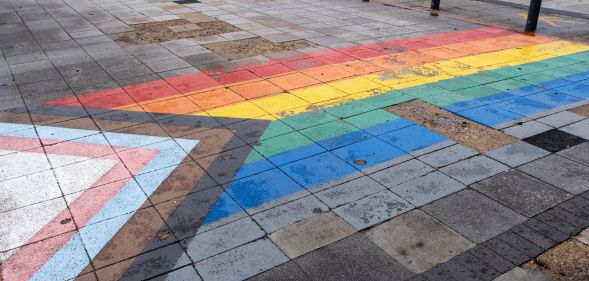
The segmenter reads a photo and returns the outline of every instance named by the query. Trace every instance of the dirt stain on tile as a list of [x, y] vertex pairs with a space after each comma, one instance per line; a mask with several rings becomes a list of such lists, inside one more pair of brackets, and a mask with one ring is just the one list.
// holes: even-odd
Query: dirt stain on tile
[[549, 250], [535, 259], [526, 263], [522, 267], [533, 270], [546, 272], [551, 274], [556, 279], [562, 281], [572, 281], [589, 280], [589, 246], [575, 239], [569, 239], [563, 243]]
[[398, 104], [384, 109], [423, 126], [431, 130], [441, 134], [461, 144], [481, 152], [485, 152], [516, 142], [517, 139], [502, 132], [492, 128], [487, 127], [465, 118], [456, 115], [450, 112], [420, 100], [414, 100], [409, 102]]
[[306, 40], [298, 40], [276, 43], [263, 38], [257, 37], [258, 38], [253, 38], [231, 41], [221, 42], [203, 45], [206, 48], [230, 60], [236, 59], [240, 59], [279, 52], [311, 47], [316, 45]]
[[240, 31], [240, 29], [230, 24], [220, 21], [213, 21], [194, 23], [185, 19], [176, 20], [153, 22], [130, 25], [134, 30], [132, 31], [112, 34], [110, 37], [117, 42], [123, 45], [137, 45], [163, 42], [180, 39], [184, 39], [215, 35], [231, 32]]

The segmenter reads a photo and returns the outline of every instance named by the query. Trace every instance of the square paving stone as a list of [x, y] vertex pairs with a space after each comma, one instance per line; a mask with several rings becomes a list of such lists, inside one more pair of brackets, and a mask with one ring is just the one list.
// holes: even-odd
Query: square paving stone
[[503, 132], [521, 139], [536, 135], [553, 129], [552, 127], [540, 122], [534, 121], [529, 121], [504, 129]]
[[587, 140], [589, 140], [589, 120], [585, 120], [575, 123], [574, 123], [565, 127], [561, 128], [561, 130], [577, 136], [583, 138]]
[[422, 209], [435, 218], [439, 220], [467, 238], [476, 243], [481, 243], [503, 232], [524, 221], [525, 217], [506, 207], [471, 189], [467, 189], [444, 198], [422, 207]]
[[459, 182], [447, 176], [440, 172], [437, 171], [409, 181], [390, 189], [392, 191], [404, 199], [408, 201], [413, 205], [417, 207], [424, 205], [458, 191], [464, 189], [466, 186]]
[[524, 141], [548, 151], [553, 152], [557, 152], [562, 150], [579, 144], [585, 141], [583, 138], [579, 137], [563, 131], [555, 129], [527, 138], [522, 141]]
[[279, 265], [288, 261], [288, 259], [269, 239], [261, 239], [215, 256], [200, 262], [196, 262], [196, 270], [200, 273], [204, 280], [216, 280], [223, 281], [242, 280], [250, 277]]
[[329, 207], [324, 204], [315, 197], [313, 196], [308, 196], [303, 198], [302, 198], [273, 208], [259, 213], [253, 216], [254, 219], [266, 232], [270, 233], [288, 225], [324, 212], [328, 211]]
[[549, 152], [525, 142], [518, 142], [487, 152], [486, 155], [492, 158], [508, 165], [511, 167], [515, 167], [532, 161], [547, 155], [551, 153]]
[[199, 261], [252, 241], [261, 237], [265, 234], [255, 222], [251, 218], [247, 217], [197, 235], [195, 237], [188, 240], [187, 252], [193, 261]]
[[329, 152], [326, 152], [297, 161], [280, 167], [287, 175], [291, 177], [307, 189], [313, 189], [317, 190], [337, 184], [359, 176], [360, 172], [356, 169], [341, 159]]
[[411, 204], [401, 198], [390, 191], [386, 190], [337, 208], [333, 211], [356, 229], [359, 230], [369, 227], [408, 211], [414, 208]]
[[545, 183], [516, 170], [510, 170], [487, 179], [473, 185], [473, 188], [528, 217], [531, 217], [571, 197], [571, 195], [565, 192], [560, 189]]
[[550, 155], [550, 156], [531, 162], [519, 168], [522, 171], [537, 178], [575, 195], [583, 192], [589, 190], [589, 167], [577, 163], [557, 155]]
[[434, 170], [433, 168], [427, 165], [420, 161], [414, 159], [386, 169], [370, 175], [370, 177], [374, 179], [380, 183], [390, 188], [407, 181], [426, 174]]
[[560, 151], [558, 154], [582, 164], [589, 166], [589, 142], [586, 142], [579, 145]]
[[474, 150], [459, 144], [457, 144], [452, 146], [421, 156], [417, 159], [423, 162], [436, 168], [446, 166], [473, 156], [479, 154]]
[[307, 254], [294, 260], [314, 281], [345, 280], [405, 280], [411, 277], [412, 273], [397, 262], [380, 248], [369, 240], [365, 235], [359, 233]]
[[275, 242], [277, 246], [291, 258], [295, 258], [344, 238], [356, 232], [357, 231], [334, 214], [330, 212], [313, 217], [308, 219], [288, 226], [270, 235], [270, 239]]
[[586, 119], [586, 117], [580, 115], [572, 112], [567, 111], [563, 111], [558, 113], [554, 114], [538, 119], [537, 120], [537, 121], [548, 125], [557, 128], [564, 126]]
[[399, 262], [412, 271], [416, 273], [421, 273], [428, 270], [438, 264], [447, 261], [453, 257], [475, 246], [472, 242], [462, 236], [420, 210], [414, 210], [368, 230], [366, 234], [371, 240]]
[[449, 139], [446, 137], [431, 131], [427, 129], [417, 125], [411, 126], [388, 133], [384, 134], [378, 137], [398, 148], [408, 153], [423, 149], [429, 146], [443, 142]]
[[364, 197], [386, 189], [386, 188], [374, 180], [366, 176], [352, 180], [343, 184], [321, 191], [315, 194], [318, 198], [330, 207], [333, 208], [355, 201]]
[[248, 279], [247, 281], [295, 281], [305, 281], [310, 279], [300, 268], [293, 260], [288, 262]]
[[447, 175], [463, 183], [468, 185], [509, 169], [510, 168], [490, 158], [481, 155], [470, 158], [445, 167], [439, 170]]

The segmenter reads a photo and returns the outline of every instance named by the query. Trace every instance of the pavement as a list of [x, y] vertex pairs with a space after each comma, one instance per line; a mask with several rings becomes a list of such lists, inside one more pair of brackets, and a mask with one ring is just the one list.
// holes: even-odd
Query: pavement
[[[587, 246], [589, 234], [589, 194], [589, 21], [566, 12], [570, 7], [581, 13], [585, 2], [542, 14], [537, 34], [521, 34], [526, 10], [514, 5], [466, 0], [442, 1], [442, 12], [429, 12], [429, 1], [301, 1], [33, 0], [3, 0], [0, 9], [0, 280], [495, 280], [553, 280], [550, 270], [532, 272], [524, 265], [564, 242]], [[164, 33], [179, 38], [162, 42], [152, 39]], [[228, 57], [247, 51], [255, 55], [237, 59]], [[159, 29], [148, 24], [170, 24]]]

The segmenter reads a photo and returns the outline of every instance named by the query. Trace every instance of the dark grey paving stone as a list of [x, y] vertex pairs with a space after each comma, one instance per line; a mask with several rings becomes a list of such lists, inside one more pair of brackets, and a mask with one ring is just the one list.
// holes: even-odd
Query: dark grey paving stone
[[156, 277], [148, 280], [153, 281], [159, 281], [176, 280], [189, 281], [187, 280], [194, 281], [198, 281], [202, 280], [198, 275], [196, 271], [192, 265], [189, 265], [176, 270], [170, 272], [164, 275]]
[[555, 241], [543, 235], [539, 232], [523, 224], [521, 224], [511, 229], [511, 231], [539, 246], [545, 250], [552, 248], [556, 243]]
[[553, 226], [545, 223], [539, 220], [532, 218], [522, 224], [529, 228], [558, 243], [559, 243], [569, 238], [569, 236]]
[[445, 167], [439, 170], [447, 175], [463, 183], [468, 185], [507, 170], [510, 168], [490, 158], [481, 155], [470, 158]]
[[530, 259], [531, 257], [521, 252], [521, 251], [497, 237], [495, 237], [483, 243], [482, 245], [490, 249], [499, 255], [505, 258], [514, 264], [518, 265], [523, 263]]
[[551, 153], [547, 151], [532, 145], [525, 142], [517, 142], [488, 152], [487, 151], [486, 155], [492, 158], [508, 165], [511, 167], [515, 167], [532, 161], [547, 155]]
[[558, 188], [554, 187], [516, 170], [510, 170], [487, 179], [473, 185], [472, 188], [477, 190], [526, 216], [531, 217], [573, 196]]
[[585, 222], [580, 218], [560, 208], [557, 207], [542, 213], [535, 217], [537, 219], [555, 227], [560, 231], [566, 234], [571, 235], [576, 234], [584, 228], [586, 227]]
[[501, 274], [498, 271], [486, 262], [476, 257], [470, 253], [466, 252], [454, 258], [453, 260], [461, 265], [468, 270], [472, 272], [476, 275], [483, 280], [492, 280]]
[[301, 268], [305, 272], [309, 275], [312, 280], [335, 280], [339, 281], [346, 280], [406, 280], [412, 276], [411, 272], [398, 263], [362, 234], [358, 233], [349, 237], [295, 259], [295, 261]]
[[445, 263], [439, 265], [424, 274], [424, 276], [431, 280], [465, 280], [478, 281], [483, 280], [458, 262], [452, 260]]
[[114, 80], [95, 62], [89, 62], [87, 63], [77, 64], [60, 67], [59, 66], [58, 70], [62, 75], [66, 82], [73, 88], [91, 84], [106, 83]]
[[305, 281], [310, 279], [298, 266], [294, 261], [289, 261], [289, 262], [273, 268], [267, 271], [246, 280], [249, 281], [278, 281], [276, 280], [285, 281]]
[[481, 243], [503, 232], [524, 221], [525, 217], [506, 207], [471, 189], [466, 189], [424, 206], [421, 208], [426, 212], [459, 233], [476, 243]]
[[506, 231], [498, 236], [499, 239], [515, 248], [521, 252], [529, 257], [535, 257], [543, 253], [545, 251], [541, 247], [524, 238], [516, 233], [512, 231]]
[[585, 165], [589, 166], [589, 142], [584, 142], [584, 143], [577, 145], [559, 152], [557, 153], [560, 155], [575, 161]]
[[589, 167], [580, 164], [558, 155], [550, 155], [550, 156], [531, 162], [520, 167], [518, 169], [526, 173], [564, 190], [572, 194], [578, 194], [583, 192], [589, 190]]
[[585, 142], [583, 138], [555, 129], [527, 138], [523, 139], [523, 141], [531, 144], [550, 152], [557, 152], [562, 150], [579, 144]]
[[482, 245], [479, 245], [467, 252], [480, 260], [485, 262], [495, 269], [500, 274], [504, 273], [512, 269], [516, 265], [504, 257], [498, 254], [494, 251]]

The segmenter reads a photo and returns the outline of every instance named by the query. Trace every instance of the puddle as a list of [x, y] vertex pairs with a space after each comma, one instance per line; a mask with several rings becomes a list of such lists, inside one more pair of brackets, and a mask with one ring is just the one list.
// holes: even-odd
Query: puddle
[[173, 40], [191, 38], [214, 35], [231, 32], [240, 31], [240, 29], [230, 24], [220, 21], [215, 21], [195, 23], [185, 19], [177, 19], [179, 20], [163, 21], [129, 25], [135, 29], [133, 31], [111, 34], [110, 37], [117, 42], [126, 45], [136, 45], [154, 43], [159, 43]]
[[589, 104], [585, 105], [569, 110], [570, 111], [574, 113], [588, 117], [589, 117]]
[[463, 145], [481, 152], [485, 152], [516, 142], [517, 139], [502, 132], [485, 126], [442, 109], [427, 103], [420, 100], [415, 100], [392, 106], [384, 109], [423, 126], [424, 127], [441, 134]]
[[240, 40], [215, 43], [203, 45], [206, 48], [230, 60], [246, 58], [255, 56], [268, 54], [285, 51], [295, 50], [295, 49], [311, 47], [316, 45], [305, 40], [298, 40], [276, 43], [266, 39], [257, 37], [259, 38], [253, 38]]
[[565, 281], [572, 281], [589, 280], [589, 246], [575, 239], [571, 239], [551, 249], [533, 260], [528, 262], [522, 266], [523, 268], [550, 273], [556, 280]]

